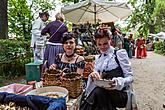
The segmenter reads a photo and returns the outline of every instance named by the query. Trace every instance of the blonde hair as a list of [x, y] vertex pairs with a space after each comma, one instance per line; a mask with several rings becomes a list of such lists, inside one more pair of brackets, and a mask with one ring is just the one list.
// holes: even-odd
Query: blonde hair
[[59, 20], [63, 22], [65, 18], [63, 14], [64, 13], [57, 13], [55, 16], [56, 20]]

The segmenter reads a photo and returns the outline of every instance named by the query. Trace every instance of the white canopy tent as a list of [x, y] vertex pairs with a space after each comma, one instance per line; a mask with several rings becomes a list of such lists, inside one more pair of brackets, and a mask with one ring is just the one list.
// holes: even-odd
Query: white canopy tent
[[61, 8], [62, 13], [64, 13], [66, 20], [67, 20], [74, 23], [82, 23], [87, 22], [94, 23], [98, 22], [98, 21], [103, 23], [108, 22], [113, 22], [118, 20], [121, 19], [125, 18], [132, 14], [131, 10], [130, 9], [127, 5], [126, 3], [113, 2], [101, 0], [85, 0], [87, 1], [80, 2], [72, 5], [66, 6]]
[[150, 36], [159, 38], [165, 40], [165, 32], [160, 32], [156, 34], [150, 34]]

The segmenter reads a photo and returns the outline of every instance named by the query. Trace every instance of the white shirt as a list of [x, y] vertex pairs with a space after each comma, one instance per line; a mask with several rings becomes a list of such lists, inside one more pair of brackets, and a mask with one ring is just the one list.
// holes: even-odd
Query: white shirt
[[[122, 50], [118, 50], [116, 53], [117, 58], [122, 69], [124, 77], [116, 77], [111, 80], [116, 80], [116, 84], [115, 89], [120, 90], [121, 90], [126, 86], [132, 83], [133, 81], [133, 74], [130, 61], [129, 60], [127, 53], [125, 49], [120, 49]], [[94, 67], [94, 71], [97, 72], [109, 71], [118, 67], [118, 65], [116, 61], [115, 62], [114, 48], [112, 47], [110, 47], [107, 52], [106, 52], [103, 54], [97, 59], [96, 59]], [[89, 92], [96, 87], [94, 84], [90, 84], [91, 82], [90, 78], [88, 78], [87, 86], [86, 90], [88, 91], [86, 92]], [[104, 55], [105, 54], [107, 55]]]
[[[122, 77], [113, 78], [118, 82], [116, 86], [116, 89], [120, 90], [124, 87], [130, 84], [131, 82], [132, 84], [133, 78], [133, 74], [132, 76], [133, 70], [132, 72], [131, 64], [128, 57], [127, 53], [125, 49], [120, 49], [122, 50], [118, 50], [116, 54], [117, 58], [122, 69], [123, 70], [124, 78]], [[116, 61], [115, 62], [114, 48], [112, 47], [110, 47], [108, 51], [100, 56], [101, 57], [97, 59], [94, 66], [94, 71], [99, 72], [97, 71], [103, 72], [103, 70], [105, 71], [109, 71], [118, 67], [118, 65]], [[106, 55], [106, 56], [104, 55], [105, 53]]]
[[32, 23], [32, 28], [31, 33], [32, 31], [31, 42], [31, 46], [29, 47], [34, 47], [35, 42], [38, 40], [39, 40], [43, 39], [44, 40], [41, 36], [41, 32], [42, 30], [46, 25], [47, 24], [43, 21], [41, 20], [43, 19], [39, 18]]

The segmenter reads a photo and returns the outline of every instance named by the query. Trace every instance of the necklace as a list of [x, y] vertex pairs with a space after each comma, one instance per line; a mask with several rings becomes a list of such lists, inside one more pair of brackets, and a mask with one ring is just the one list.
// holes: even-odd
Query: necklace
[[67, 55], [65, 52], [66, 57], [68, 57], [69, 58], [74, 56], [74, 53], [70, 55]]
[[68, 55], [65, 53], [64, 57], [65, 55], [65, 57], [68, 62], [72, 61], [74, 58], [75, 53], [74, 55], [74, 53], [70, 55]]

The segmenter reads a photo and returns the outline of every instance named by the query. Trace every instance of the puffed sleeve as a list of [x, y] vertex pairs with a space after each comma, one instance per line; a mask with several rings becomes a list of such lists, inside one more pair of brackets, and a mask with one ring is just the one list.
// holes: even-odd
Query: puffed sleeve
[[113, 78], [117, 80], [117, 82], [116, 89], [119, 90], [120, 90], [124, 87], [132, 83], [133, 81], [133, 73], [131, 65], [131, 61], [130, 63], [129, 58], [125, 49], [120, 49], [122, 50], [118, 50], [116, 54], [117, 56], [118, 61], [119, 59], [119, 63], [123, 71], [124, 77], [123, 79], [123, 77]]
[[83, 69], [85, 68], [85, 60], [83, 60], [77, 63], [77, 67]]

